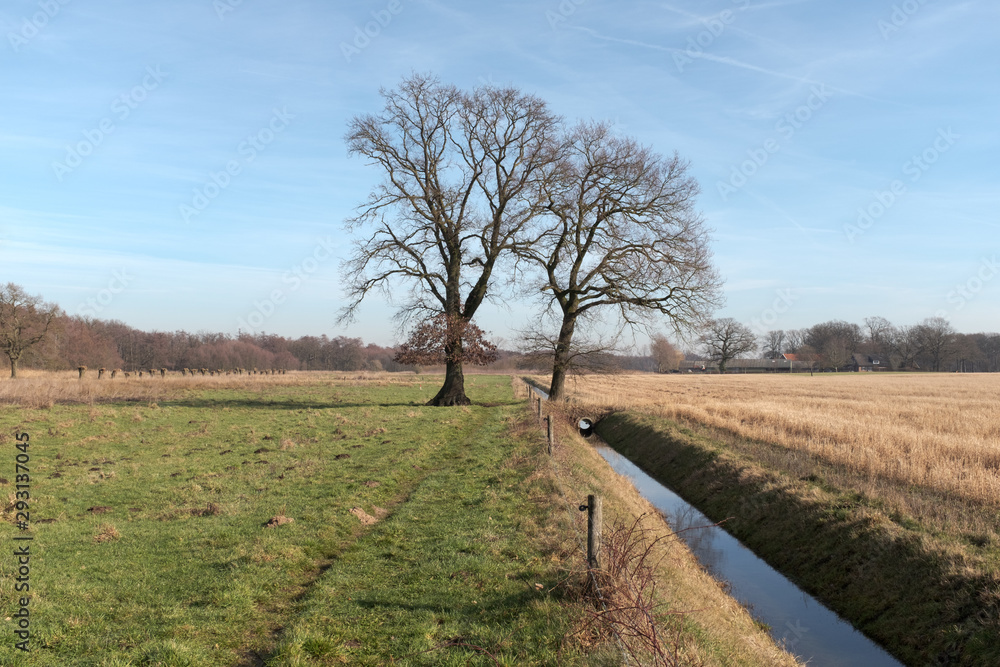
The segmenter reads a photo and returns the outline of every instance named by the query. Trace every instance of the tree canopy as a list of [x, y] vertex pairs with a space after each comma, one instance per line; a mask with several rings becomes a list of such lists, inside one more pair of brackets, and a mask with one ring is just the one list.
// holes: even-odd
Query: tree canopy
[[[486, 339], [485, 334], [478, 326], [458, 316], [449, 316], [443, 313], [439, 314], [420, 323], [411, 333], [408, 339], [400, 345], [394, 360], [402, 364], [420, 366], [446, 364], [450, 361], [484, 366], [494, 362], [499, 358], [496, 345]], [[462, 341], [462, 345], [455, 345], [456, 340]], [[455, 354], [461, 354], [461, 358], [455, 358]]]

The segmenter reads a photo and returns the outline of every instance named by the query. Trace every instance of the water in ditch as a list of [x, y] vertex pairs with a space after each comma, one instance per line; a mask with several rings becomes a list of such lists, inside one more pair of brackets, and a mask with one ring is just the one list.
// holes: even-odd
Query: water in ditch
[[640, 494], [663, 513], [672, 529], [678, 533], [705, 568], [717, 579], [728, 582], [731, 587], [731, 595], [749, 608], [754, 617], [770, 626], [772, 636], [803, 661], [814, 667], [864, 667], [901, 666], [899, 662], [880, 647], [768, 565], [747, 548], [668, 488], [648, 475], [632, 462], [595, 438], [595, 447], [616, 472], [630, 479]]

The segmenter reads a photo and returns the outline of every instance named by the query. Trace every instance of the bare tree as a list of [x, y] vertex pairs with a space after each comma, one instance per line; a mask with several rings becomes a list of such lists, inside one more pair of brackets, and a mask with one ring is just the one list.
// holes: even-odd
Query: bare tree
[[917, 358], [921, 353], [922, 342], [919, 329], [915, 326], [894, 327], [891, 333], [892, 364], [894, 368], [902, 369], [913, 368], [917, 366]]
[[939, 317], [932, 317], [924, 320], [916, 326], [917, 336], [920, 342], [920, 353], [932, 371], [940, 371], [955, 352], [956, 334], [955, 330], [946, 319]]
[[805, 343], [806, 330], [802, 329], [785, 330], [785, 352], [792, 353], [796, 353]]
[[[610, 335], [603, 335], [598, 331], [593, 331], [584, 336], [576, 335], [563, 355], [565, 371], [567, 376], [573, 373], [611, 373], [620, 370], [619, 358], [614, 352], [620, 347], [621, 339], [620, 332]], [[520, 350], [535, 368], [552, 367], [559, 347], [558, 322], [553, 323], [552, 318], [546, 317], [543, 320], [519, 332]]]
[[893, 327], [890, 321], [883, 317], [879, 316], [866, 317], [864, 322], [867, 335], [867, 342], [873, 352], [880, 355], [889, 356], [891, 349], [891, 342]]
[[772, 359], [776, 359], [780, 357], [784, 351], [785, 339], [785, 332], [782, 330], [773, 330], [767, 332], [767, 334], [761, 337], [761, 346], [764, 351], [765, 358]]
[[546, 217], [539, 219], [540, 233], [532, 243], [521, 248], [521, 257], [542, 276], [534, 285], [560, 320], [553, 358], [550, 400], [564, 399], [565, 380], [576, 328], [581, 319], [595, 317], [598, 311], [611, 311], [620, 327], [651, 323], [655, 316], [665, 316], [675, 329], [690, 327], [717, 304], [720, 281], [710, 262], [709, 236], [693, 204], [699, 185], [687, 174], [688, 165], [676, 156], [665, 158], [627, 138], [616, 137], [607, 123], [582, 123], [569, 132], [560, 147], [561, 159], [547, 170], [548, 178], [541, 183]]
[[17, 378], [18, 363], [26, 350], [43, 340], [52, 328], [54, 322], [61, 312], [57, 306], [42, 301], [42, 296], [29, 296], [21, 286], [9, 282], [0, 289], [0, 349], [9, 359], [11, 370], [11, 378]]
[[[412, 75], [393, 90], [381, 90], [385, 108], [379, 114], [354, 116], [346, 138], [350, 154], [365, 157], [385, 175], [348, 224], [348, 230], [369, 229], [343, 267], [350, 304], [341, 312], [340, 321], [352, 320], [361, 301], [375, 289], [398, 301], [403, 322], [415, 315], [422, 317], [439, 313], [469, 322], [497, 285], [496, 266], [522, 242], [526, 225], [539, 210], [537, 198], [544, 167], [555, 158], [551, 143], [560, 123], [540, 99], [509, 88], [483, 86], [468, 94], [428, 76]], [[449, 339], [445, 383], [429, 405], [468, 405], [464, 387], [462, 339]], [[400, 283], [408, 285], [409, 292], [396, 292]]]
[[824, 346], [821, 350], [821, 355], [822, 359], [826, 365], [836, 371], [848, 365], [852, 358], [854, 353], [850, 351], [841, 338], [837, 337], [830, 337], [826, 342]]
[[954, 367], [957, 372], [974, 372], [980, 368], [985, 368], [986, 357], [982, 348], [979, 344], [979, 338], [982, 334], [955, 334], [952, 351], [955, 363]]
[[981, 334], [981, 339], [979, 344], [984, 356], [986, 365], [986, 370], [992, 372], [1000, 371], [1000, 334], [994, 333], [988, 334]]
[[810, 371], [811, 376], [817, 368], [821, 359], [821, 355], [810, 346], [806, 344], [802, 344], [797, 349], [795, 354], [798, 361], [807, 364]]
[[650, 353], [656, 364], [658, 373], [665, 373], [672, 370], [678, 370], [680, 361], [685, 357], [668, 338], [661, 334], [656, 334], [651, 338]]
[[736, 321], [732, 318], [711, 319], [706, 325], [702, 333], [700, 340], [709, 358], [718, 363], [720, 373], [725, 373], [727, 363], [731, 360], [756, 349], [757, 345], [755, 336], [750, 328]]

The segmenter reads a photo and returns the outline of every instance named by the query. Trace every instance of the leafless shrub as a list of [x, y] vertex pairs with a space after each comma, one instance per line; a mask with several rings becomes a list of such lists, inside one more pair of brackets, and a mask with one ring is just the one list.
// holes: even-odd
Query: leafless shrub
[[684, 613], [661, 610], [657, 598], [656, 570], [660, 559], [665, 555], [664, 544], [665, 535], [655, 535], [645, 522], [647, 515], [643, 514], [631, 521], [615, 520], [603, 535], [599, 568], [589, 571], [583, 595], [591, 604], [584, 630], [616, 638], [621, 648], [636, 664], [673, 667], [681, 665], [680, 648], [680, 623], [670, 623], [671, 616], [677, 617]]

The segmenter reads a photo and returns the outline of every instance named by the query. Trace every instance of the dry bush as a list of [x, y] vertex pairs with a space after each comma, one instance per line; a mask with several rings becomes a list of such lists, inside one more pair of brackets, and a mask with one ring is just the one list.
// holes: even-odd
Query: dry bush
[[680, 612], [663, 612], [657, 591], [657, 570], [666, 553], [662, 547], [666, 534], [657, 534], [645, 525], [646, 514], [629, 521], [617, 519], [603, 532], [600, 556], [599, 569], [589, 571], [585, 593], [591, 604], [587, 626], [597, 628], [599, 633], [609, 638], [614, 637], [622, 650], [637, 664], [674, 667], [681, 664], [680, 649], [680, 623], [671, 623], [668, 616], [681, 617]]

